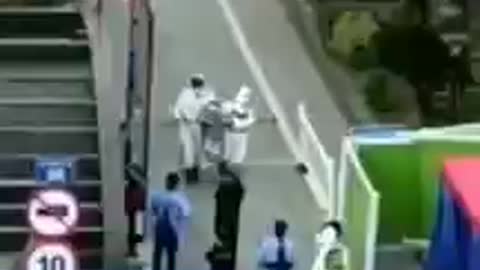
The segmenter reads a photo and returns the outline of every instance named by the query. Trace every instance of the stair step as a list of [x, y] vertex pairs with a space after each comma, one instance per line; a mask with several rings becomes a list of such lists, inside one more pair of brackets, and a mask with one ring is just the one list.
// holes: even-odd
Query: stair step
[[78, 11], [76, 9], [73, 5], [62, 5], [60, 6], [0, 6], [0, 16], [16, 16], [35, 15], [39, 15], [48, 16], [60, 14], [62, 15], [66, 14], [67, 15], [78, 15]]
[[0, 133], [6, 134], [11, 133], [18, 133], [35, 134], [39, 135], [44, 134], [50, 134], [54, 135], [57, 134], [64, 135], [62, 134], [68, 135], [75, 134], [73, 135], [92, 134], [96, 134], [98, 129], [96, 126], [33, 126], [29, 125], [25, 126], [18, 125], [20, 126], [0, 126]]
[[37, 47], [52, 47], [52, 46], [65, 48], [68, 47], [88, 47], [89, 45], [88, 40], [83, 40], [64, 38], [0, 38], [0, 48], [13, 46], [18, 47], [24, 47], [28, 48]]
[[[18, 177], [20, 181], [28, 178], [32, 179], [36, 176], [34, 174], [35, 163], [37, 159], [41, 157], [41, 155], [28, 153], [22, 154], [15, 153], [10, 155], [0, 154], [0, 182], [16, 182]], [[100, 162], [97, 154], [74, 154], [77, 159], [76, 165], [77, 169], [77, 177], [76, 182], [81, 182], [90, 179], [100, 179]]]
[[[27, 231], [10, 232], [4, 233], [0, 233], [0, 243], [2, 243], [0, 246], [0, 252], [18, 252], [24, 249], [31, 234], [31, 230], [25, 230]], [[93, 232], [78, 232], [73, 235], [69, 238], [75, 250], [96, 249], [103, 246], [103, 231], [97, 231]]]
[[98, 151], [97, 133], [94, 132], [78, 133], [78, 130], [72, 130], [68, 133], [64, 128], [55, 133], [44, 130], [46, 132], [40, 132], [36, 129], [33, 128], [29, 131], [23, 129], [11, 130], [11, 132], [0, 131], [0, 152], [5, 154], [14, 153], [29, 153], [34, 152], [42, 154], [65, 154], [90, 153]]
[[88, 119], [71, 119], [49, 120], [19, 120], [17, 119], [13, 120], [9, 119], [5, 120], [0, 118], [0, 127], [5, 126], [23, 126], [27, 125], [33, 127], [57, 126], [66, 126], [73, 127], [82, 125], [83, 126], [89, 126], [93, 127], [97, 126], [96, 120]]
[[47, 127], [43, 126], [37, 127], [39, 126], [0, 126], [0, 133], [24, 133], [45, 134], [43, 133], [51, 134], [60, 133], [60, 134], [83, 133], [92, 133], [96, 134], [98, 127], [86, 126], [49, 126]]
[[[0, 152], [0, 160], [11, 159], [15, 159], [32, 160], [44, 157], [44, 155], [43, 154], [35, 153], [21, 153], [5, 154]], [[99, 158], [99, 155], [96, 153], [78, 153], [75, 155], [78, 159], [83, 160], [95, 160]]]
[[36, 100], [53, 102], [54, 104], [59, 103], [59, 101], [65, 100], [65, 102], [71, 103], [71, 100], [78, 100], [84, 102], [88, 99], [91, 103], [94, 99], [95, 95], [93, 92], [91, 83], [86, 81], [61, 82], [23, 81], [12, 81], [8, 80], [4, 82], [0, 81], [0, 101], [4, 103], [3, 99], [21, 100], [25, 99], [29, 101], [36, 101]]
[[[0, 178], [0, 188], [9, 187], [38, 187], [42, 185], [49, 185], [40, 183], [34, 179], [24, 179], [4, 178]], [[68, 186], [70, 185], [73, 186], [85, 187], [89, 186], [93, 187], [97, 187], [101, 186], [101, 182], [99, 179], [95, 180], [90, 180], [85, 179], [81, 180], [75, 180], [70, 183], [65, 184]], [[0, 208], [1, 210], [1, 205]], [[0, 221], [1, 223], [1, 218]]]
[[[16, 97], [2, 97], [1, 92], [0, 95], [0, 106], [9, 105], [57, 105], [83, 106], [94, 106], [97, 104], [94, 100], [87, 98], [63, 98], [59, 97], [55, 98], [49, 97], [29, 97], [25, 98], [25, 97], [20, 98]], [[2, 90], [0, 88], [0, 93]]]
[[84, 104], [80, 105], [52, 104], [12, 104], [6, 105], [2, 103], [0, 98], [0, 125], [4, 126], [8, 125], [13, 127], [11, 128], [17, 127], [17, 130], [23, 126], [29, 129], [35, 128], [35, 130], [38, 130], [39, 124], [51, 127], [65, 127], [74, 128], [75, 126], [80, 127], [88, 127], [92, 128], [97, 126], [96, 107]]
[[81, 16], [79, 13], [60, 9], [50, 9], [52, 10], [43, 9], [29, 10], [21, 11], [21, 9], [5, 9], [0, 7], [0, 24], [3, 28], [0, 28], [0, 37], [17, 38], [66, 37], [79, 38], [85, 37], [77, 30], [85, 29], [85, 25]]
[[[27, 202], [32, 195], [34, 191], [37, 191], [41, 189], [41, 187], [32, 187], [18, 186], [16, 187], [0, 187], [0, 204], [19, 204]], [[76, 197], [79, 202], [88, 202], [93, 203], [101, 201], [101, 186], [76, 186], [74, 185], [65, 187], [67, 191], [70, 191]]]
[[69, 61], [86, 60], [90, 58], [90, 49], [87, 42], [83, 40], [63, 39], [59, 38], [45, 39], [4, 39], [0, 39], [0, 60], [5, 61]]
[[28, 60], [22, 61], [0, 61], [0, 80], [19, 81], [26, 82], [24, 81], [35, 82], [43, 81], [56, 82], [63, 82], [67, 81], [86, 82], [90, 83], [93, 78], [90, 61], [54, 61], [55, 58], [41, 62], [39, 61], [32, 61]]

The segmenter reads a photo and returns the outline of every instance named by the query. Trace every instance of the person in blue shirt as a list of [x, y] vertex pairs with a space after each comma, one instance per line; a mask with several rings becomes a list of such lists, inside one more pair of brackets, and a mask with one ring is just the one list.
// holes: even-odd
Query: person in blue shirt
[[258, 264], [261, 269], [270, 270], [289, 270], [293, 268], [294, 264], [293, 244], [291, 240], [287, 238], [286, 233], [287, 235], [288, 226], [287, 222], [283, 220], [276, 220], [274, 227], [274, 235], [269, 237], [265, 238], [260, 247], [258, 257]]
[[153, 226], [154, 246], [152, 262], [152, 270], [161, 270], [163, 253], [166, 252], [167, 256], [167, 270], [175, 270], [176, 266], [176, 256], [179, 246], [183, 239], [186, 222], [190, 215], [191, 209], [189, 201], [187, 198], [179, 189], [180, 178], [178, 174], [172, 172], [167, 175], [166, 180], [166, 193], [154, 193], [151, 200], [150, 208]]

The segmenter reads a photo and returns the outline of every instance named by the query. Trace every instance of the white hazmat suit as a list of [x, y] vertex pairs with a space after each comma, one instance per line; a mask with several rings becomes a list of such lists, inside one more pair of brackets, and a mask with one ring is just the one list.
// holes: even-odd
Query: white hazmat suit
[[200, 166], [201, 160], [201, 138], [202, 138], [200, 126], [197, 120], [201, 109], [208, 103], [215, 99], [215, 92], [204, 85], [204, 77], [200, 74], [196, 74], [191, 76], [188, 86], [184, 87], [181, 91], [174, 107], [174, 116], [179, 122], [179, 134], [181, 145], [181, 166], [187, 170], [196, 169]]
[[231, 109], [232, 121], [231, 126], [227, 131], [225, 137], [225, 160], [230, 163], [243, 163], [247, 153], [248, 145], [248, 133], [251, 126], [255, 121], [254, 111], [248, 104], [250, 100], [252, 92], [251, 88], [246, 86], [242, 86], [231, 105]]

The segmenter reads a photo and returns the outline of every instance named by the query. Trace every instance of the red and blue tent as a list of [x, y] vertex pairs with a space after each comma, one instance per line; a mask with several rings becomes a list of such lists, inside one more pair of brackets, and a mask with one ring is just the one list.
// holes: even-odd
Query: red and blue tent
[[480, 270], [480, 157], [469, 158], [453, 158], [445, 160], [443, 171], [437, 209], [437, 217], [431, 240], [430, 248], [424, 270]]

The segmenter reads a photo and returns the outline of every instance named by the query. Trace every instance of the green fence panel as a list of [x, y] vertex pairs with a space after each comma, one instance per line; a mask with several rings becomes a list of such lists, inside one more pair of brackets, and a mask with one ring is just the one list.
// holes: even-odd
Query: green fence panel
[[407, 236], [412, 238], [419, 237], [421, 214], [421, 209], [417, 207], [420, 203], [419, 159], [417, 144], [412, 143], [407, 144], [379, 145], [361, 145], [359, 148], [359, 155], [363, 165], [374, 187], [382, 195], [382, 200], [380, 208], [378, 244], [392, 244], [401, 242], [403, 238]]

